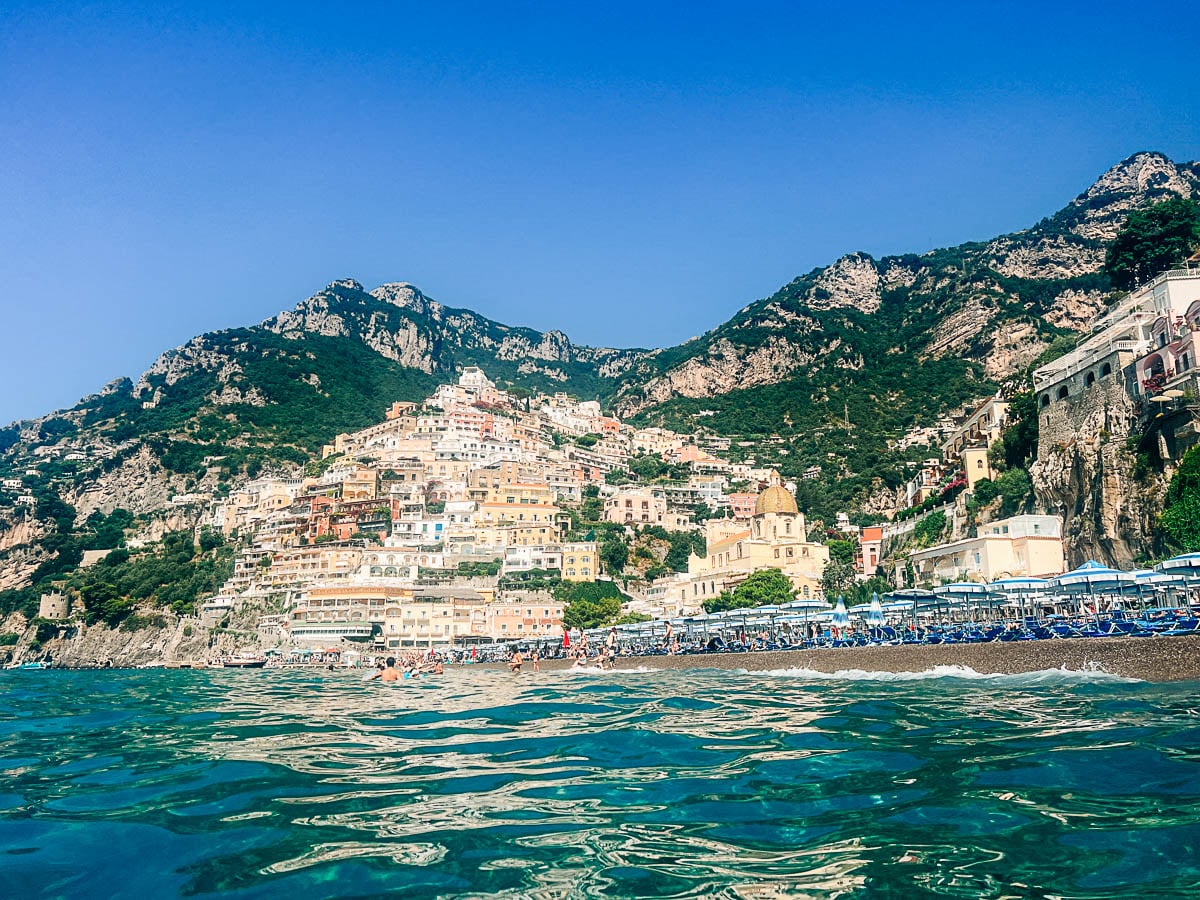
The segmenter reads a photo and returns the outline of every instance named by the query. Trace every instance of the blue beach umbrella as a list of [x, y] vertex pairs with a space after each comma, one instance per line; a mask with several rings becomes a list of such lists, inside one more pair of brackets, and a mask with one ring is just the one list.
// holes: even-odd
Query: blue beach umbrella
[[[1096, 593], [1118, 594], [1127, 587], [1133, 587], [1136, 583], [1136, 576], [1132, 573], [1105, 567], [1095, 561], [1088, 561], [1076, 569], [1050, 579], [1050, 590], [1060, 594], [1094, 597]], [[1098, 604], [1093, 611], [1098, 615]]]
[[969, 611], [971, 604], [977, 606], [983, 603], [992, 601], [993, 597], [988, 585], [975, 582], [958, 582], [934, 588], [934, 594], [946, 600], [948, 605], [961, 605], [964, 609]]
[[1196, 599], [1192, 595], [1196, 585], [1200, 583], [1200, 553], [1188, 553], [1166, 559], [1156, 565], [1155, 569], [1165, 574], [1180, 576], [1181, 582], [1177, 589], [1181, 595], [1185, 598], [1184, 602], [1194, 604]]
[[1194, 576], [1200, 578], [1200, 553], [1189, 553], [1176, 556], [1162, 561], [1155, 565], [1155, 570], [1166, 573]]

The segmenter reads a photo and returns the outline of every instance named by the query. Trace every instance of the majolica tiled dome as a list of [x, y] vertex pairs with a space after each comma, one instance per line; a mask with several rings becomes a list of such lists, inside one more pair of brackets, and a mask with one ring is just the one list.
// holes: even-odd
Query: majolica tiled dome
[[755, 509], [755, 515], [761, 515], [769, 513], [775, 513], [798, 514], [799, 510], [795, 499], [791, 493], [783, 487], [777, 485], [766, 488], [757, 498]]

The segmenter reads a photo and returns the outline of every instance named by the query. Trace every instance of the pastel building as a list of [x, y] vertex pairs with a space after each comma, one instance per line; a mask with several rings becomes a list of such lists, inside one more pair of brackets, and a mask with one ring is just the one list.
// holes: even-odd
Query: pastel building
[[[980, 526], [978, 536], [942, 544], [911, 553], [908, 557], [917, 584], [930, 585], [963, 580], [979, 580], [987, 582], [1010, 577], [1047, 577], [1063, 573], [1065, 565], [1061, 520], [1057, 516], [1039, 515], [1019, 515]], [[902, 564], [897, 576], [903, 580]]]

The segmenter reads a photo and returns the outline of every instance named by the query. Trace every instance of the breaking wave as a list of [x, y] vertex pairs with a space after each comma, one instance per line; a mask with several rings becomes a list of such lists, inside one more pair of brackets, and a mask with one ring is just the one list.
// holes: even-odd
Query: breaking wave
[[1019, 686], [1071, 682], [1106, 683], [1142, 683], [1140, 679], [1125, 677], [1111, 673], [1096, 665], [1081, 669], [1055, 668], [1019, 673], [982, 673], [963, 665], [938, 665], [924, 670], [895, 672], [848, 669], [826, 672], [804, 667], [769, 670], [763, 673], [770, 676], [814, 680], [895, 682], [921, 681], [935, 679], [952, 679], [989, 682]]

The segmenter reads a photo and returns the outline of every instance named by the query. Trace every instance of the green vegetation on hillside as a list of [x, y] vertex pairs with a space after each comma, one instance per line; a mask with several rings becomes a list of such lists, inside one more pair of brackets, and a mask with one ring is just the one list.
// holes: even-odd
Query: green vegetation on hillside
[[140, 551], [115, 550], [96, 564], [76, 574], [69, 583], [82, 602], [86, 621], [116, 625], [133, 613], [138, 604], [147, 603], [169, 608], [177, 614], [193, 614], [197, 599], [214, 594], [232, 573], [235, 553], [214, 531], [202, 538], [201, 548], [195, 547], [190, 530], [168, 533], [156, 546]]
[[585, 582], [573, 582], [563, 581], [554, 591], [556, 599], [564, 603], [563, 623], [570, 629], [587, 629], [615, 623], [620, 613], [621, 603], [628, 599], [612, 581]]
[[1175, 553], [1200, 552], [1200, 447], [1194, 447], [1185, 453], [1169, 485], [1160, 522], [1162, 541], [1168, 551]]
[[1200, 247], [1200, 204], [1194, 200], [1176, 197], [1130, 213], [1125, 225], [1106, 251], [1105, 270], [1115, 286], [1128, 290], [1147, 281], [1163, 271], [1178, 267], [1188, 255]]

